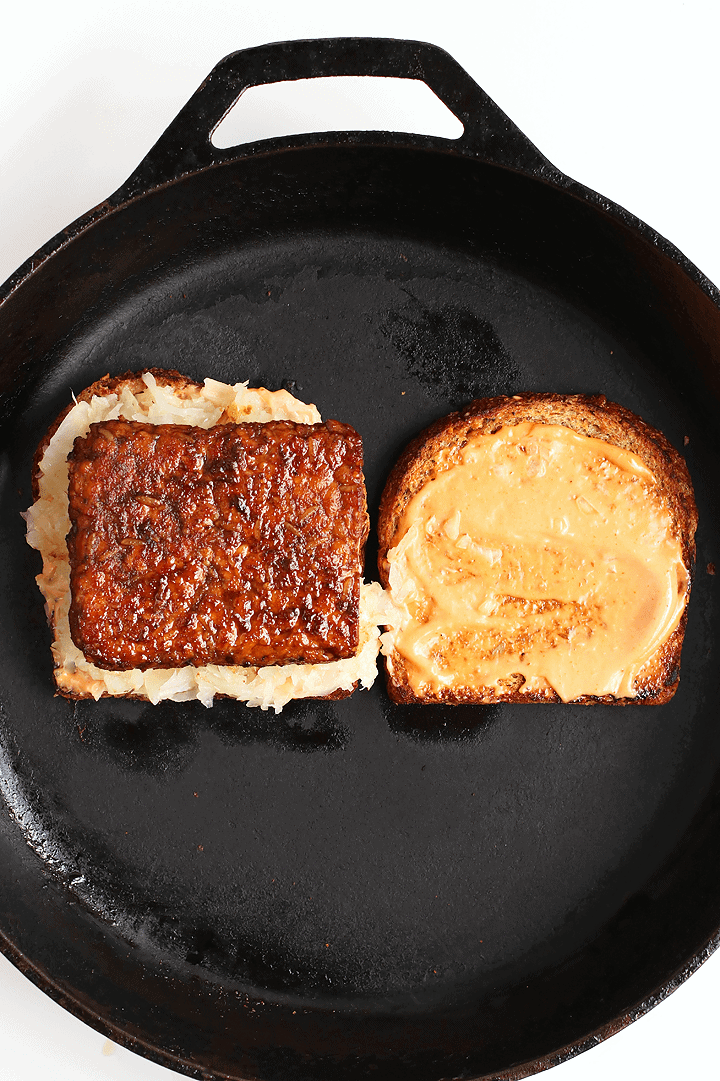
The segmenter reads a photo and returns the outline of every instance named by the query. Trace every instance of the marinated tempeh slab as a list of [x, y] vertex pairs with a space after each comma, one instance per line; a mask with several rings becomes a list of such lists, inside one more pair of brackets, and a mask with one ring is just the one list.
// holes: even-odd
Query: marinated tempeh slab
[[186, 665], [272, 665], [327, 662], [353, 656], [358, 648], [359, 604], [363, 549], [368, 529], [360, 436], [350, 427], [335, 421], [311, 425], [282, 421], [219, 425], [211, 429], [117, 420], [91, 425], [89, 435], [76, 439], [70, 458], [69, 503], [71, 530], [68, 537], [72, 598], [69, 616], [73, 641], [88, 659], [106, 670], [174, 668]]

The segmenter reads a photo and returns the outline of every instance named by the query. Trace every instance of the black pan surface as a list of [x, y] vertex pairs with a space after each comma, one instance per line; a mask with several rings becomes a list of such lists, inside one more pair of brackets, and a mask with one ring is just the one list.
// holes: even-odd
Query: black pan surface
[[[717, 700], [718, 424], [720, 314], [717, 292], [684, 257], [635, 218], [557, 173], [445, 54], [417, 43], [362, 40], [291, 43], [236, 54], [222, 62], [121, 192], [49, 244], [6, 285], [0, 310], [3, 404], [0, 630], [5, 647], [0, 664], [0, 932], [5, 953], [54, 998], [120, 1043], [191, 1076], [272, 1081], [435, 1081], [447, 1077], [520, 1077], [552, 1064], [628, 1023], [692, 971], [715, 945], [720, 921], [720, 731]], [[660, 428], [688, 459], [699, 507], [698, 556], [678, 693], [666, 707], [398, 707], [389, 702], [382, 683], [341, 702], [294, 703], [276, 717], [229, 702], [152, 705], [114, 700], [74, 703], [53, 697], [48, 631], [34, 580], [40, 559], [23, 541], [32, 454], [44, 430], [75, 392], [103, 374], [153, 366], [273, 388], [283, 386], [363, 434], [372, 525], [386, 475], [404, 444], [424, 426], [474, 397], [525, 390], [604, 393]], [[300, 137], [221, 153], [203, 139], [246, 84], [311, 74], [401, 74], [424, 78], [467, 125], [460, 142], [371, 133]], [[365, 576], [377, 578], [372, 538]]]

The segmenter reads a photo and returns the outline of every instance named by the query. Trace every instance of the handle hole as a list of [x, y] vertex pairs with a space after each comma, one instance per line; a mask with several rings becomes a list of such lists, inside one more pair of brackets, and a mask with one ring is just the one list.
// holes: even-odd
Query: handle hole
[[415, 79], [369, 76], [338, 76], [280, 82], [248, 88], [212, 133], [212, 144], [219, 149], [226, 149], [245, 143], [286, 135], [333, 131], [377, 130], [405, 132], [457, 140], [464, 132], [462, 123], [424, 82]]

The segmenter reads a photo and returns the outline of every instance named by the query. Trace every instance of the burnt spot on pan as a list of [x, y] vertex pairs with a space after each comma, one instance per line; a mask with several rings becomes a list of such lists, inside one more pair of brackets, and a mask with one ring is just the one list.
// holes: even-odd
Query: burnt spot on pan
[[468, 309], [449, 304], [434, 309], [426, 308], [414, 298], [399, 311], [389, 311], [381, 329], [405, 363], [407, 372], [435, 396], [443, 401], [463, 402], [473, 398], [514, 392], [519, 376], [519, 369], [505, 348], [491, 324]]
[[323, 975], [297, 957], [265, 946], [259, 948], [258, 944], [240, 937], [236, 942], [234, 962], [231, 973], [233, 978], [271, 991], [283, 991], [294, 990], [299, 992], [318, 989], [332, 984], [332, 980], [323, 979]]
[[498, 705], [479, 706], [461, 705], [398, 705], [383, 695], [383, 712], [389, 729], [398, 735], [404, 735], [418, 742], [465, 741], [478, 739], [499, 717], [502, 708]]
[[334, 751], [344, 746], [347, 740], [347, 731], [340, 723], [333, 703], [329, 701], [308, 699], [290, 701], [278, 715], [272, 710], [252, 709], [230, 701], [216, 702], [210, 712], [214, 715], [208, 725], [225, 743], [232, 744], [265, 742], [279, 749], [303, 752]]
[[342, 974], [322, 963], [323, 959], [313, 956], [313, 951], [288, 951], [260, 942], [237, 931], [220, 930], [205, 924], [194, 927], [178, 929], [165, 948], [181, 955], [187, 964], [201, 967], [218, 976], [262, 989], [264, 993], [281, 992], [311, 993], [335, 988], [335, 983], [343, 983]]
[[86, 750], [106, 756], [123, 769], [155, 776], [184, 769], [194, 755], [197, 742], [203, 732], [211, 731], [227, 746], [265, 743], [280, 749], [307, 753], [339, 750], [347, 741], [347, 729], [340, 724], [332, 702], [311, 700], [290, 702], [279, 715], [272, 710], [265, 711], [228, 700], [216, 700], [212, 709], [208, 710], [198, 702], [164, 702], [157, 705], [122, 699], [102, 699], [98, 702], [74, 702], [68, 722]]
[[289, 704], [283, 711], [290, 735], [296, 748], [303, 750], [338, 749], [346, 743], [347, 731], [339, 724], [335, 708], [331, 702], [298, 700]]
[[106, 755], [123, 768], [135, 772], [143, 772], [155, 776], [171, 771], [175, 772], [183, 769], [192, 757], [196, 740], [196, 722], [199, 715], [196, 709], [188, 709], [185, 703], [164, 702], [154, 706], [130, 700], [115, 700], [102, 699], [98, 702], [73, 702], [73, 719], [77, 734], [85, 749], [97, 751]]
[[225, 951], [223, 944], [213, 931], [207, 928], [197, 928], [189, 932], [185, 959], [188, 964], [197, 965], [215, 962], [214, 967], [223, 967], [222, 962], [226, 960]]

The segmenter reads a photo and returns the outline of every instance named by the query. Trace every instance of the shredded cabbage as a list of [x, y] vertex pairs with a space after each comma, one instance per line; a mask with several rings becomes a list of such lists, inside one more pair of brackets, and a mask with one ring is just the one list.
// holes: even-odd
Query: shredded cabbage
[[70, 528], [68, 512], [68, 457], [76, 437], [86, 435], [91, 424], [119, 418], [158, 424], [179, 423], [208, 428], [218, 423], [283, 419], [312, 424], [322, 419], [315, 406], [303, 403], [284, 390], [248, 389], [246, 382], [229, 385], [207, 378], [201, 388], [159, 384], [150, 372], [142, 376], [146, 389], [134, 394], [128, 389], [75, 403], [53, 436], [40, 463], [39, 497], [25, 514], [28, 543], [43, 555], [43, 570], [36, 580], [45, 599], [46, 611], [56, 630], [52, 647], [57, 685], [62, 690], [94, 697], [132, 695], [147, 698], [150, 702], [198, 700], [210, 708], [216, 694], [231, 697], [265, 710], [272, 708], [277, 713], [294, 698], [324, 697], [339, 689], [350, 690], [356, 682], [369, 688], [376, 679], [380, 632], [379, 625], [393, 623], [395, 608], [378, 583], [362, 584], [360, 595], [360, 645], [355, 657], [323, 664], [257, 667], [213, 666], [108, 672], [88, 662], [71, 638], [68, 616], [70, 600], [70, 572], [66, 538]]

